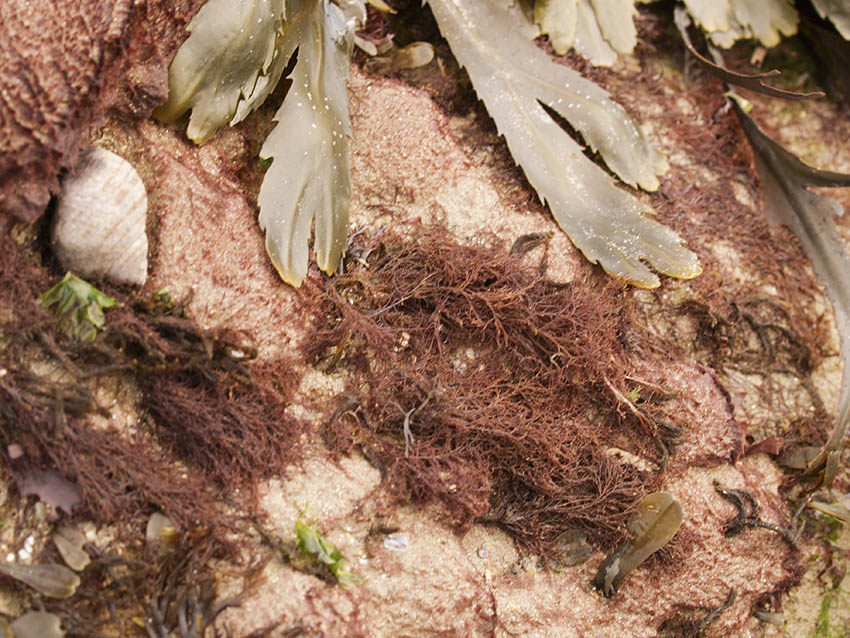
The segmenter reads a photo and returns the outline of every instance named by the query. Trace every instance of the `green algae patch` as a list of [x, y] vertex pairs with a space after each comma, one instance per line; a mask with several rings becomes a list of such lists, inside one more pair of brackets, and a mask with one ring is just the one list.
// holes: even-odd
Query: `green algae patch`
[[363, 578], [349, 570], [349, 562], [335, 545], [326, 539], [317, 531], [300, 518], [295, 524], [297, 543], [301, 556], [310, 562], [314, 562], [325, 568], [336, 580], [340, 585], [362, 584]]
[[60, 330], [73, 340], [83, 342], [89, 342], [94, 340], [99, 330], [103, 329], [105, 325], [104, 310], [120, 305], [117, 300], [102, 292], [81, 278], [67, 272], [61, 281], [56, 284], [39, 297], [38, 302], [47, 310], [52, 310], [60, 319]]

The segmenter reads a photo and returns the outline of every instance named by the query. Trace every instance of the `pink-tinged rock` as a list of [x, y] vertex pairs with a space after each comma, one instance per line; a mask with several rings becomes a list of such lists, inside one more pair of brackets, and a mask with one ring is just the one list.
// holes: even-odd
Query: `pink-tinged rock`
[[71, 514], [73, 508], [82, 500], [78, 487], [64, 478], [60, 473], [53, 469], [44, 470], [30, 467], [18, 472], [12, 473], [19, 491], [24, 496], [35, 495], [43, 502], [55, 508], [64, 510], [67, 514]]

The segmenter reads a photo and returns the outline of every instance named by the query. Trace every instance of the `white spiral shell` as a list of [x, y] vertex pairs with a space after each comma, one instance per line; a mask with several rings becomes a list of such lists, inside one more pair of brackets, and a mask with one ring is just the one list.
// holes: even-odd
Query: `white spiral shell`
[[143, 284], [147, 275], [147, 258], [148, 244], [146, 232], [147, 197], [145, 187], [135, 169], [125, 160], [114, 153], [99, 147], [90, 147], [81, 152], [80, 160], [72, 173], [64, 181], [53, 225], [51, 238], [55, 254], [65, 268], [84, 278], [106, 278], [116, 283]]

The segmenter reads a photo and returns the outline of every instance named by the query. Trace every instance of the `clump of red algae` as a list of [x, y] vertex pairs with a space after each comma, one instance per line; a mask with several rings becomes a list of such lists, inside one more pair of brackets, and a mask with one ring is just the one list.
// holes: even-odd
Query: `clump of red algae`
[[[440, 226], [417, 228], [415, 242], [391, 232], [363, 240], [349, 250], [346, 272], [329, 280], [310, 279], [302, 298], [314, 315], [304, 346], [307, 358], [326, 371], [343, 366], [349, 383], [342, 401], [323, 429], [330, 450], [341, 454], [356, 446], [383, 469], [388, 487], [419, 502], [440, 501], [451, 523], [464, 530], [475, 520], [496, 524], [526, 546], [539, 550], [567, 528], [586, 531], [599, 546], [608, 547], [619, 539], [624, 522], [642, 497], [658, 486], [659, 474], [682, 424], [667, 404], [679, 400], [676, 390], [641, 380], [637, 373], [670, 360], [651, 350], [631, 323], [624, 290], [589, 266], [567, 285], [550, 282], [493, 239], [491, 247], [456, 244]], [[737, 459], [740, 439], [724, 445], [723, 459]], [[721, 423], [731, 422], [731, 410], [722, 398]]]
[[[671, 226], [700, 257], [704, 273], [688, 283], [688, 294], [674, 308], [660, 300], [664, 315], [674, 318], [662, 331], [675, 335], [675, 319], [686, 317], [693, 328], [692, 343], [682, 343], [682, 356], [693, 355], [694, 359], [715, 369], [722, 383], [736, 396], [746, 392], [763, 407], [761, 414], [742, 414], [756, 440], [785, 429], [785, 437], [814, 443], [823, 441], [833, 421], [814, 388], [813, 375], [825, 360], [838, 355], [831, 336], [829, 306], [798, 240], [785, 227], [771, 228], [761, 209], [758, 178], [753, 167], [754, 157], [726, 96], [722, 81], [694, 65], [672, 85], [661, 78], [667, 65], [679, 66], [686, 57], [684, 45], [665, 60], [670, 41], [679, 41], [666, 9], [644, 6], [636, 20], [642, 45], [637, 49], [641, 70], [625, 76], [598, 69], [599, 81], [633, 112], [645, 114], [638, 119], [651, 120], [664, 134], [661, 141], [672, 167], [651, 202], [661, 221]], [[659, 298], [677, 290], [677, 284], [666, 281], [658, 291]], [[731, 50], [730, 58], [741, 57], [743, 51]], [[757, 104], [764, 97], [747, 93]], [[689, 112], [684, 116], [682, 102], [688, 104]], [[791, 405], [801, 399], [804, 405]]]
[[[138, 630], [139, 617], [163, 636], [177, 630], [186, 615], [212, 627], [222, 609], [240, 603], [243, 596], [217, 601], [221, 566], [227, 564], [249, 581], [257, 567], [236, 542], [233, 532], [244, 527], [243, 517], [258, 512], [257, 487], [262, 479], [281, 475], [300, 455], [301, 423], [285, 411], [300, 378], [292, 361], [280, 358], [257, 362], [248, 336], [223, 328], [203, 330], [185, 312], [185, 306], [162, 294], [131, 294], [97, 284], [123, 304], [107, 311], [105, 328], [92, 342], [76, 343], [61, 331], [59, 319], [43, 309], [36, 299], [56, 280], [37, 260], [35, 247], [0, 234], [0, 463], [17, 484], [20, 500], [32, 492], [64, 510], [61, 515], [72, 521], [80, 518], [114, 529], [114, 540], [90, 549], [97, 555], [75, 596], [65, 601], [47, 601], [48, 609], [61, 615], [65, 629], [76, 635], [127, 635]], [[176, 524], [175, 541], [157, 555], [144, 554], [137, 537], [153, 511], [163, 512]], [[13, 517], [17, 538], [32, 534], [23, 501]], [[56, 561], [55, 551], [46, 545], [39, 560]]]
[[[0, 237], [0, 370], [0, 460], [16, 476], [30, 467], [55, 469], [78, 488], [83, 500], [74, 513], [84, 512], [97, 523], [139, 526], [154, 503], [182, 526], [219, 524], [219, 499], [240, 489], [251, 498], [259, 480], [278, 474], [297, 457], [301, 425], [285, 412], [291, 388], [297, 387], [298, 377], [290, 361], [252, 362], [253, 350], [245, 336], [224, 329], [202, 330], [183, 312], [183, 307], [156, 295], [153, 301], [141, 292], [135, 298], [105, 287], [123, 306], [108, 311], [105, 330], [91, 343], [74, 343], [57, 329], [57, 320], [37, 304], [37, 297], [50, 286], [50, 275], [25, 247], [7, 235]], [[109, 416], [109, 409], [98, 402], [98, 389], [115, 385], [139, 389], [132, 408], [141, 418], [129, 431], [92, 425], [92, 415]]]

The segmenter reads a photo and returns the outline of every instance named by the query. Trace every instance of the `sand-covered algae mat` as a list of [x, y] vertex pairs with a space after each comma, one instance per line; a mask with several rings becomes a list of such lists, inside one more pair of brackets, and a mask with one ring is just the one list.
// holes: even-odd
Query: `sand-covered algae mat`
[[[26, 565], [66, 564], [53, 538], [60, 526], [78, 530], [89, 558], [68, 598], [49, 597], [19, 578], [3, 577], [0, 612], [12, 618], [34, 609], [57, 615], [67, 636], [680, 636], [839, 635], [846, 620], [847, 525], [805, 509], [798, 517], [801, 454], [827, 439], [836, 409], [840, 367], [832, 310], [796, 238], [765, 221], [752, 154], [720, 81], [688, 62], [669, 18], [660, 7], [641, 9], [636, 55], [611, 70], [593, 69], [573, 54], [565, 60], [603, 86], [637, 120], [671, 165], [656, 194], [638, 193], [699, 257], [703, 274], [686, 282], [663, 277], [654, 291], [624, 286], [581, 258], [528, 185], [425, 10], [410, 7], [415, 38], [433, 42], [437, 59], [428, 66], [402, 72], [356, 56], [349, 85], [352, 232], [338, 273], [330, 278], [313, 266], [297, 291], [284, 285], [265, 256], [255, 201], [266, 165], [257, 156], [274, 104], [197, 148], [185, 138], [185, 121], [167, 125], [111, 111], [89, 139], [131, 161], [148, 193], [149, 275], [141, 289], [94, 282], [121, 305], [103, 309], [104, 323], [92, 340], [77, 341], [38, 298], [64, 276], [48, 246], [49, 220], [12, 227], [0, 240], [0, 454], [5, 472], [2, 541], [5, 552]], [[785, 104], [748, 94], [775, 138], [816, 165], [848, 171], [848, 112], [828, 101]], [[672, 540], [624, 577], [610, 599], [592, 587], [600, 566], [623, 540], [644, 496], [663, 490], [681, 505], [682, 523]], [[806, 56], [793, 40], [780, 52], [805, 67]], [[850, 490], [843, 468], [833, 482], [834, 495]], [[733, 50], [743, 65], [752, 50]]]

